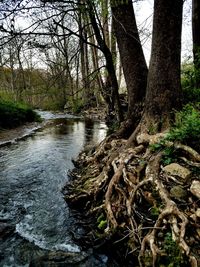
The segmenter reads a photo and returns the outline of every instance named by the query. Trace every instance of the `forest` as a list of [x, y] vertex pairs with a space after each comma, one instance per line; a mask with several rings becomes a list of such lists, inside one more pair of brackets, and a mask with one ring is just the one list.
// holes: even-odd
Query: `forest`
[[[86, 247], [95, 247], [103, 251], [108, 251], [123, 266], [154, 266], [182, 267], [187, 266], [198, 267], [200, 263], [200, 179], [200, 8], [199, 0], [186, 1], [182, 0], [152, 0], [152, 33], [148, 18], [138, 27], [136, 11], [144, 1], [120, 0], [12, 0], [6, 1], [0, 0], [0, 113], [3, 103], [24, 103], [34, 109], [53, 110], [64, 110], [73, 114], [102, 113], [100, 117], [106, 121], [109, 129], [107, 137], [98, 145], [89, 145], [74, 162], [75, 168], [71, 173], [71, 179], [64, 189], [66, 201], [71, 208], [80, 214], [82, 222], [85, 226], [86, 233], [80, 242]], [[181, 62], [181, 55], [183, 18], [183, 9], [186, 4], [192, 11], [191, 25], [192, 35], [191, 55], [187, 61]], [[143, 48], [145, 41], [151, 39], [150, 64], [146, 60]], [[0, 128], [4, 116], [0, 114]], [[38, 119], [32, 114], [32, 120]]]

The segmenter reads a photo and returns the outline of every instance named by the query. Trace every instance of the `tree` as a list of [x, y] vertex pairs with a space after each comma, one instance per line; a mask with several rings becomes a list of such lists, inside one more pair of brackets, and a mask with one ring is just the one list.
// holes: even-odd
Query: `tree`
[[182, 21], [183, 0], [171, 0], [167, 1], [163, 0], [154, 0], [154, 7], [153, 30], [150, 65], [149, 68], [144, 112], [142, 118], [139, 128], [142, 127], [143, 130], [153, 133], [165, 130], [169, 128], [171, 120], [173, 119], [172, 114], [172, 110], [181, 108], [181, 95], [180, 72], [181, 39]]
[[114, 27], [122, 65], [128, 93], [128, 109], [127, 120], [125, 130], [126, 134], [131, 130], [136, 126], [140, 118], [141, 108], [141, 104], [143, 103], [145, 96], [147, 80], [147, 75], [148, 71], [146, 63], [143, 52], [142, 46], [140, 40], [133, 7], [131, 0], [125, 1], [111, 1], [112, 13]]
[[199, 88], [200, 88], [200, 1], [196, 0], [193, 0], [192, 3], [192, 24], [193, 42], [193, 56], [194, 60], [195, 76], [196, 87]]
[[115, 108], [118, 120], [118, 121], [122, 121], [123, 120], [123, 116], [119, 97], [119, 91], [117, 79], [115, 71], [114, 63], [113, 61], [112, 54], [107, 44], [106, 45], [106, 40], [100, 30], [101, 28], [102, 27], [99, 28], [96, 17], [95, 18], [96, 11], [94, 3], [94, 1], [90, 0], [86, 0], [86, 8], [95, 36], [100, 49], [102, 52], [105, 58], [106, 63], [106, 67], [108, 74], [107, 84], [107, 88], [110, 92], [107, 93], [107, 99], [111, 98], [110, 106], [109, 108], [109, 112], [110, 114], [114, 110], [114, 106]]

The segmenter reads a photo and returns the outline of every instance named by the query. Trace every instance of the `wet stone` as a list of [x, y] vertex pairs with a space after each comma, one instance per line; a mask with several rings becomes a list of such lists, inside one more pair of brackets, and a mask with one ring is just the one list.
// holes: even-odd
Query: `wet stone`
[[14, 226], [4, 222], [0, 222], [0, 239], [3, 239], [9, 236], [14, 233], [15, 229], [15, 228]]
[[176, 163], [172, 163], [168, 165], [163, 168], [164, 171], [170, 175], [174, 175], [179, 177], [180, 178], [185, 181], [186, 180], [190, 177], [191, 173], [190, 170]]
[[194, 180], [193, 180], [190, 188], [190, 192], [199, 199], [200, 199], [200, 181]]
[[55, 267], [104, 267], [108, 266], [106, 264], [107, 260], [106, 256], [97, 256], [91, 255], [85, 252], [78, 253], [66, 252], [59, 251], [55, 252], [50, 252], [45, 255], [46, 256], [39, 257], [31, 261], [31, 262], [28, 267], [50, 267], [48, 266]]
[[177, 185], [179, 186], [175, 186], [171, 188], [170, 192], [171, 196], [177, 199], [182, 200], [186, 198], [187, 196], [187, 191], [182, 188], [184, 187]]
[[195, 213], [198, 218], [200, 218], [200, 209], [199, 207], [196, 211], [196, 213]]

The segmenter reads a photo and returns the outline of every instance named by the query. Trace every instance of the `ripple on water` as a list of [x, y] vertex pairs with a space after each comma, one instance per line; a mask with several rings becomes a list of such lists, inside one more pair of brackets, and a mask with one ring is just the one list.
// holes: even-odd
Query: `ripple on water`
[[[35, 135], [8, 147], [4, 147], [0, 148], [0, 220], [7, 220], [11, 221], [12, 225], [16, 225], [16, 234], [11, 238], [0, 244], [0, 250], [3, 254], [0, 257], [0, 266], [25, 266], [32, 259], [32, 255], [35, 250], [34, 244], [40, 248], [51, 250], [60, 250], [70, 252], [80, 252], [80, 248], [73, 243], [70, 233], [70, 227], [73, 223], [73, 219], [60, 191], [68, 179], [67, 173], [73, 166], [71, 159], [76, 157], [86, 143], [91, 142], [95, 143], [105, 137], [106, 127], [102, 128], [102, 123], [91, 123], [87, 126], [83, 121], [77, 119], [63, 120], [54, 123], [36, 133]], [[28, 247], [27, 244], [33, 244], [29, 249], [27, 258], [22, 262], [20, 256], [17, 258], [17, 250], [19, 255]], [[55, 116], [44, 112], [43, 115], [54, 119]], [[25, 239], [27, 243], [24, 246]], [[21, 247], [24, 247], [21, 253]], [[62, 116], [57, 114], [56, 116]]]

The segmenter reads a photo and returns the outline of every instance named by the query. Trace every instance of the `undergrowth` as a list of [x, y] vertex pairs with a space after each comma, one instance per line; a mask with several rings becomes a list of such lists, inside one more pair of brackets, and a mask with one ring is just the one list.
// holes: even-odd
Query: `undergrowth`
[[24, 104], [11, 102], [9, 101], [5, 101], [0, 99], [0, 128], [12, 128], [23, 124], [27, 122], [39, 121], [41, 120], [38, 114], [34, 111], [28, 106]]
[[187, 104], [181, 111], [176, 113], [176, 119], [174, 124], [172, 128], [171, 128], [167, 137], [168, 140], [173, 141], [179, 141], [184, 143], [188, 143], [192, 140], [199, 140], [200, 136], [200, 113], [198, 109], [199, 105], [194, 106], [190, 104]]

